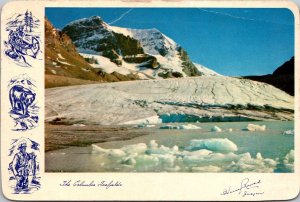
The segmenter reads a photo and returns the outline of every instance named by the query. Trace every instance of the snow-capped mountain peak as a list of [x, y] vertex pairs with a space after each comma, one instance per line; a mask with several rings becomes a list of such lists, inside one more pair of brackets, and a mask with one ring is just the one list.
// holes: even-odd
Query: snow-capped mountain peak
[[175, 41], [165, 35], [157, 29], [156, 28], [146, 29], [134, 29], [122, 28], [114, 26], [110, 26], [109, 29], [117, 33], [124, 34], [122, 35], [129, 36], [140, 41], [144, 49], [147, 54], [156, 55], [161, 55], [163, 56], [167, 55], [176, 56], [175, 52], [178, 46]]
[[[165, 78], [176, 77], [199, 76], [204, 75], [199, 68], [196, 67], [189, 58], [188, 53], [179, 45], [173, 40], [155, 28], [147, 29], [135, 29], [112, 26], [106, 23], [98, 16], [91, 16], [93, 17], [80, 19], [72, 22], [65, 26], [62, 31], [68, 35], [73, 41], [79, 52], [87, 54], [91, 54], [108, 58], [113, 63], [121, 67], [126, 68], [130, 66], [138, 73], [143, 71], [147, 78]], [[101, 68], [102, 63], [99, 61], [99, 68]]]

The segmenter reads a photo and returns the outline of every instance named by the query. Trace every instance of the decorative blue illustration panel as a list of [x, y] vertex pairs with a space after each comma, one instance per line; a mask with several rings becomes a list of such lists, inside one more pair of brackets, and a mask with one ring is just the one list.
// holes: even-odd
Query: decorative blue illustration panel
[[40, 33], [37, 31], [40, 25], [40, 20], [35, 17], [32, 12], [27, 10], [25, 13], [15, 13], [14, 15], [7, 19], [8, 21], [6, 24], [7, 38], [8, 39], [4, 41], [5, 49], [4, 51], [6, 56], [7, 56], [19, 66], [28, 67], [32, 67], [32, 60], [39, 59], [38, 56], [41, 52], [40, 45]]
[[12, 130], [20, 131], [24, 131], [32, 129], [38, 126], [39, 118], [38, 116], [39, 108], [37, 105], [36, 96], [36, 86], [34, 81], [30, 77], [25, 74], [23, 74], [11, 79], [8, 86], [9, 91], [10, 111], [10, 116], [14, 121], [14, 126]]
[[11, 188], [14, 190], [13, 193], [18, 194], [28, 194], [32, 193], [40, 188], [41, 184], [40, 183], [40, 170], [38, 158], [38, 153], [40, 153], [39, 147], [40, 145], [36, 142], [28, 138], [22, 138], [12, 140], [11, 146], [9, 150], [9, 157], [11, 157], [11, 161], [8, 167], [10, 177], [9, 179]]

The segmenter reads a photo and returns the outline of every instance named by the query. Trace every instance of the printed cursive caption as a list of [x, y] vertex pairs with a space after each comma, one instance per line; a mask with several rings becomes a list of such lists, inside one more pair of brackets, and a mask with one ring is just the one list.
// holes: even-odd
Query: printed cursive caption
[[91, 180], [93, 181], [77, 180], [64, 180], [63, 182], [59, 184], [59, 186], [66, 187], [101, 187], [107, 189], [113, 188], [115, 187], [119, 188], [123, 186], [122, 182], [118, 181], [112, 181], [114, 180], [108, 181], [103, 180], [96, 182], [98, 181]]
[[230, 186], [224, 189], [221, 195], [226, 195], [237, 194], [243, 196], [241, 197], [251, 196], [253, 197], [258, 195], [262, 195], [265, 193], [260, 190], [260, 186], [262, 183], [262, 181], [260, 180], [252, 181], [251, 182], [249, 178], [245, 178], [241, 181], [240, 185], [233, 188]]

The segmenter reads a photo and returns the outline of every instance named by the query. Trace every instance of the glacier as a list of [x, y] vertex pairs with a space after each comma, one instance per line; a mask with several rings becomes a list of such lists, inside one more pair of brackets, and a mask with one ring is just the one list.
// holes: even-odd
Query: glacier
[[203, 122], [236, 121], [269, 120], [294, 120], [294, 98], [282, 91], [270, 85], [244, 79], [233, 78], [229, 77], [202, 76], [200, 77], [160, 80], [153, 80], [133, 81], [117, 83], [107, 83], [62, 87], [46, 89], [46, 122], [51, 122], [62, 119], [70, 124], [81, 123], [86, 125], [91, 124], [107, 125], [130, 124], [153, 124], [179, 122]]

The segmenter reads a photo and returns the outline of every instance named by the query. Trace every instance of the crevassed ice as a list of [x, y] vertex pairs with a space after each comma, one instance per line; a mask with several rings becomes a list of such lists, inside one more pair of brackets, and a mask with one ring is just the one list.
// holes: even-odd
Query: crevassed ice
[[155, 140], [151, 140], [148, 144], [142, 143], [130, 145], [127, 145], [119, 149], [105, 149], [93, 144], [92, 146], [94, 155], [102, 155], [108, 163], [99, 165], [108, 170], [118, 170], [142, 172], [273, 172], [277, 171], [279, 166], [285, 170], [285, 172], [294, 172], [294, 151], [292, 150], [286, 155], [284, 159], [277, 159], [264, 158], [259, 152], [254, 158], [248, 153], [237, 154], [238, 147], [231, 141], [225, 138], [210, 138], [212, 139], [198, 140], [191, 140], [189, 144], [186, 148], [180, 148], [176, 145], [169, 147], [163, 145], [159, 145]]

